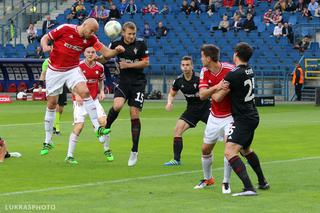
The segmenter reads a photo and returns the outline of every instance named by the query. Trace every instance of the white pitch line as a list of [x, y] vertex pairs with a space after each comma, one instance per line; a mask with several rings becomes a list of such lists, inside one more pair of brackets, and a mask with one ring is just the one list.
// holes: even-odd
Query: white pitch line
[[[44, 192], [60, 190], [68, 189], [81, 188], [92, 186], [95, 186], [107, 184], [121, 183], [140, 180], [146, 180], [150, 179], [166, 177], [182, 175], [195, 173], [202, 172], [202, 170], [190, 170], [192, 171], [187, 171], [179, 172], [164, 174], [148, 176], [129, 178], [114, 180], [95, 182], [81, 184], [75, 185], [70, 185], [58, 187], [52, 187], [40, 189], [32, 190], [28, 190], [20, 191], [5, 193], [0, 194], [0, 196], [5, 196], [18, 195], [32, 193]], [[292, 159], [284, 160], [278, 160], [266, 162], [261, 163], [264, 165], [280, 163], [285, 163], [301, 161], [306, 160], [311, 160], [320, 159], [320, 156], [316, 156], [312, 157], [308, 157]], [[214, 171], [224, 170], [223, 169], [223, 167], [222, 167], [214, 169]]]

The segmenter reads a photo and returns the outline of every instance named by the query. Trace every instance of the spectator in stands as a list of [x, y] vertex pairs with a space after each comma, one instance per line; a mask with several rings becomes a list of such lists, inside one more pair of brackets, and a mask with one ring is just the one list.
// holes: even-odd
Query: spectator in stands
[[319, 18], [320, 16], [320, 5], [315, 11], [315, 12], [314, 16]]
[[145, 15], [149, 13], [151, 13], [151, 4], [148, 4], [147, 6], [142, 9], [143, 16], [144, 15]]
[[117, 8], [115, 4], [110, 4], [110, 9], [109, 18], [112, 19], [119, 19], [121, 18], [121, 14], [119, 10]]
[[292, 85], [295, 86], [295, 94], [297, 97], [296, 101], [301, 101], [302, 88], [304, 81], [304, 76], [303, 71], [299, 63], [296, 63], [294, 72], [293, 73], [292, 81]]
[[192, 13], [199, 14], [201, 13], [200, 7], [198, 6], [194, 0], [192, 0], [190, 3], [190, 8]]
[[239, 4], [238, 10], [236, 10], [236, 13], [235, 11], [234, 16], [237, 15], [239, 15], [241, 19], [242, 18], [245, 18], [246, 16], [246, 12], [241, 4], [240, 6]]
[[253, 22], [253, 17], [251, 13], [248, 13], [247, 16], [246, 20], [244, 21], [243, 26], [244, 31], [249, 32], [253, 30], [255, 30], [258, 28], [255, 25], [254, 20]]
[[66, 16], [68, 24], [69, 23], [70, 23], [71, 20], [75, 18], [76, 14], [76, 10], [75, 7], [72, 6], [71, 9], [70, 13]]
[[287, 7], [287, 3], [286, 0], [279, 0], [274, 6], [274, 10], [277, 10], [278, 9], [283, 12], [286, 11]]
[[296, 6], [296, 12], [301, 12], [301, 14], [303, 10], [306, 6], [306, 5], [304, 0], [298, 0], [298, 2]]
[[315, 11], [318, 7], [319, 5], [317, 4], [319, 3], [314, 0], [311, 0], [308, 6], [308, 9], [311, 13], [313, 17], [315, 13]]
[[168, 5], [165, 4], [162, 10], [159, 11], [159, 14], [167, 15], [169, 13], [169, 9]]
[[215, 11], [215, 7], [214, 0], [210, 0], [209, 3], [209, 4], [207, 8], [207, 13], [210, 17], [211, 16], [213, 15]]
[[223, 0], [214, 0], [215, 8], [217, 9], [223, 6]]
[[211, 0], [198, 0], [199, 3], [203, 5], [208, 6], [210, 1]]
[[301, 13], [303, 17], [305, 17], [309, 20], [313, 19], [312, 18], [312, 15], [310, 11], [309, 12], [308, 8], [303, 8], [303, 9], [302, 13]]
[[220, 22], [218, 28], [220, 30], [223, 32], [225, 32], [229, 31], [230, 27], [229, 20], [228, 21], [228, 17], [225, 13], [223, 16], [223, 20], [221, 21]]
[[275, 12], [275, 14], [273, 14], [272, 19], [273, 20], [271, 20], [273, 24], [278, 25], [278, 23], [282, 22], [282, 15], [280, 9], [277, 9]]
[[241, 30], [242, 29], [241, 16], [236, 14], [235, 15], [233, 18], [234, 19], [233, 28], [236, 33], [237, 32]]
[[157, 32], [155, 32], [157, 40], [158, 39], [162, 38], [160, 37], [165, 37], [167, 35], [168, 31], [168, 29], [164, 26], [162, 22], [159, 22], [158, 25], [155, 30]]
[[287, 38], [289, 42], [289, 43], [293, 44], [294, 35], [293, 32], [292, 27], [286, 22], [285, 22], [283, 27], [282, 30], [282, 35], [283, 37], [287, 37]]
[[234, 6], [235, 2], [234, 0], [223, 0], [223, 6], [228, 9], [230, 9]]
[[150, 27], [148, 23], [145, 23], [144, 26], [143, 33], [143, 37], [147, 39], [150, 37], [154, 36], [155, 34], [154, 32]]
[[105, 5], [102, 5], [100, 11], [99, 16], [99, 20], [105, 25], [109, 18], [110, 10], [107, 9]]
[[122, 16], [125, 12], [127, 7], [127, 3], [126, 0], [121, 0], [120, 12]]
[[34, 24], [29, 24], [29, 26], [27, 30], [27, 35], [28, 43], [33, 43], [37, 38], [37, 30], [34, 26]]
[[41, 47], [39, 45], [36, 49], [35, 53], [34, 58], [40, 59], [44, 59], [45, 57], [44, 53]]
[[288, 0], [287, 2], [287, 6], [286, 11], [290, 12], [294, 12], [296, 10], [296, 6], [293, 0]]
[[127, 11], [125, 12], [129, 14], [132, 15], [136, 14], [137, 10], [137, 7], [135, 3], [134, 4], [134, 0], [130, 0], [128, 5], [127, 6], [125, 11]]
[[87, 0], [91, 5], [95, 5], [97, 2], [97, 0]]
[[269, 25], [272, 21], [272, 17], [273, 13], [272, 14], [272, 9], [270, 9], [264, 14], [263, 18], [264, 22], [268, 27]]
[[151, 7], [150, 13], [153, 15], [157, 14], [158, 12], [159, 14], [159, 10], [158, 7], [154, 4], [152, 4]]
[[94, 7], [92, 7], [88, 15], [88, 18], [96, 18], [94, 19], [98, 20], [98, 14], [99, 16], [98, 12], [99, 14], [98, 7], [96, 4]]
[[246, 12], [246, 14], [251, 13], [253, 17], [254, 15], [255, 17], [255, 12], [254, 8], [252, 4], [248, 4]]
[[79, 24], [83, 24], [82, 23], [87, 16], [87, 12], [85, 6], [82, 4], [81, 3], [78, 7], [76, 14], [76, 18], [78, 19], [79, 23]]
[[303, 52], [308, 49], [311, 42], [312, 37], [308, 35], [306, 35], [303, 39], [299, 40], [294, 47], [295, 49], [299, 49], [300, 52]]
[[274, 27], [273, 35], [274, 37], [279, 38], [282, 36], [282, 29], [283, 27], [281, 22], [280, 21], [277, 25], [277, 26]]
[[191, 8], [187, 1], [188, 0], [183, 0], [183, 2], [181, 8], [181, 12], [183, 12], [187, 15], [189, 15], [191, 12]]
[[53, 28], [55, 24], [56, 23], [52, 20], [51, 19], [50, 15], [48, 15], [47, 14], [46, 19], [43, 23], [42, 28], [42, 35], [46, 34], [48, 32], [52, 29], [53, 29]]

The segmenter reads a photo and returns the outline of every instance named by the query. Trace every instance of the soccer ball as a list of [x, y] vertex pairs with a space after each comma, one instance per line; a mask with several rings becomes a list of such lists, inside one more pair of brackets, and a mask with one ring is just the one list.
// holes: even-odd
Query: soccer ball
[[113, 39], [119, 36], [121, 32], [122, 28], [120, 23], [118, 21], [112, 20], [108, 22], [107, 22], [104, 27], [104, 31], [107, 36], [112, 39]]

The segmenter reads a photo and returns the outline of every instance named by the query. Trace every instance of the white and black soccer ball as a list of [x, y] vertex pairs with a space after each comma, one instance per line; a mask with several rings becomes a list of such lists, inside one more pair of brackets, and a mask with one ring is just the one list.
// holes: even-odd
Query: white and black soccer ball
[[107, 36], [112, 39], [116, 38], [121, 35], [122, 27], [121, 25], [118, 21], [112, 20], [108, 22], [107, 22], [104, 27], [104, 31]]

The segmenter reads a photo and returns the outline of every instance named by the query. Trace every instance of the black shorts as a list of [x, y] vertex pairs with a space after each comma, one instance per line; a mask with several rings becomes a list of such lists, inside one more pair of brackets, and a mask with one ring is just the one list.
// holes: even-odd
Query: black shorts
[[119, 84], [115, 86], [114, 94], [114, 98], [119, 97], [125, 98], [127, 102], [128, 100], [128, 105], [131, 106], [135, 107], [141, 110], [142, 110], [144, 101], [145, 89], [146, 85], [146, 81], [144, 80], [138, 80], [140, 81], [136, 81], [128, 83], [124, 83], [120, 82]]
[[259, 122], [258, 118], [257, 120], [248, 121], [234, 121], [229, 131], [227, 139], [227, 142], [231, 142], [239, 145], [242, 146], [243, 149], [245, 149], [249, 148], [253, 140], [254, 136], [255, 129], [256, 129], [259, 123]]
[[185, 121], [185, 122], [189, 124], [190, 128], [192, 128], [196, 127], [197, 123], [200, 121], [207, 123], [207, 122], [210, 112], [209, 106], [207, 107], [204, 108], [206, 109], [201, 109], [193, 107], [191, 107], [184, 111], [182, 115], [181, 114], [180, 119]]
[[58, 96], [58, 104], [59, 106], [63, 106], [67, 105], [67, 94], [69, 90], [68, 89], [66, 86], [64, 86], [63, 91], [63, 93]]

